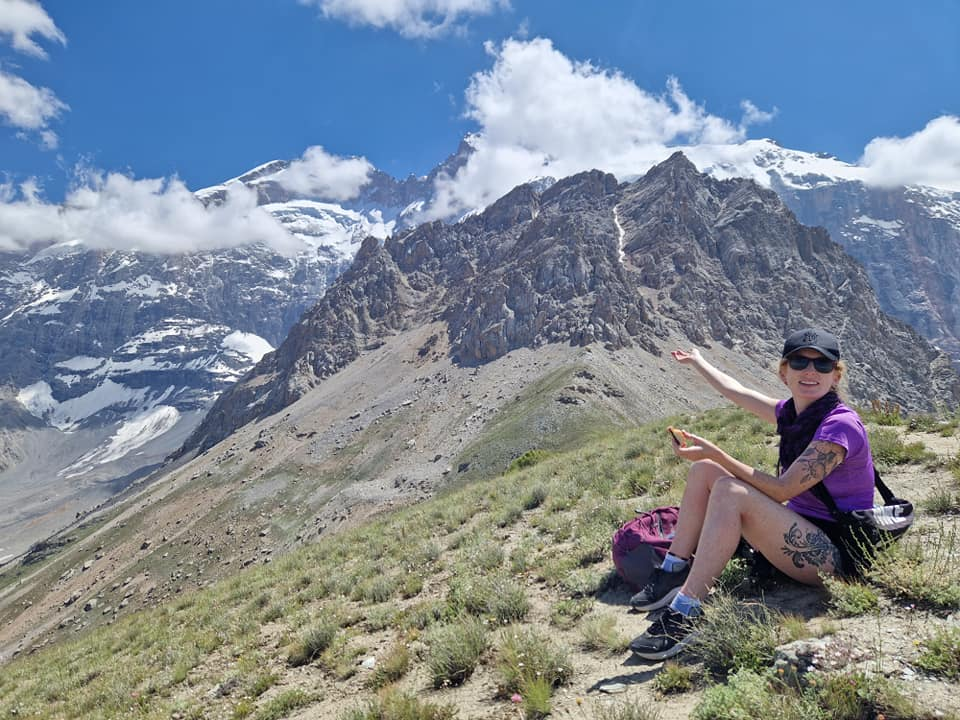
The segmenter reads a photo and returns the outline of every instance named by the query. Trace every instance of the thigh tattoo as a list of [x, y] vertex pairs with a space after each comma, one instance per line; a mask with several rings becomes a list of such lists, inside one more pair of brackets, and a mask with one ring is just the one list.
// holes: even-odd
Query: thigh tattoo
[[795, 567], [803, 568], [805, 564], [817, 567], [823, 566], [827, 561], [831, 561], [835, 570], [840, 570], [842, 561], [838, 550], [822, 530], [818, 529], [804, 534], [796, 521], [784, 535], [785, 545], [781, 548], [785, 555], [790, 557]]

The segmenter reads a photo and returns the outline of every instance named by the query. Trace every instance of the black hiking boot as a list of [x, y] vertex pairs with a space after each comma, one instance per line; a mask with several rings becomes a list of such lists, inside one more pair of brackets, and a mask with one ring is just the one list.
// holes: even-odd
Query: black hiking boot
[[648, 628], [643, 634], [631, 641], [629, 648], [638, 657], [649, 660], [661, 660], [673, 657], [682, 651], [696, 638], [695, 625], [698, 617], [687, 617], [668, 607]]
[[669, 604], [677, 594], [685, 581], [690, 571], [690, 562], [683, 570], [676, 572], [666, 572], [658, 568], [654, 570], [648, 583], [637, 593], [631, 597], [630, 604], [633, 609], [640, 611], [649, 611], [661, 608]]

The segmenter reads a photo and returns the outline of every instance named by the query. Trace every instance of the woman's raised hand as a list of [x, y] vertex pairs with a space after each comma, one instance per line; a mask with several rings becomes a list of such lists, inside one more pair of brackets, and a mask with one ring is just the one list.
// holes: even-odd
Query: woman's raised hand
[[694, 349], [690, 351], [680, 350], [675, 350], [671, 352], [672, 357], [679, 362], [683, 364], [690, 364], [703, 359], [698, 349]]

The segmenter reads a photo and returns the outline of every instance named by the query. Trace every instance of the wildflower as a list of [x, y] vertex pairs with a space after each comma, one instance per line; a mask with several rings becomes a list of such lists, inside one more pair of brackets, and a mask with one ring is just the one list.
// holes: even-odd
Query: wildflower
[[576, 703], [578, 706], [583, 704], [583, 699], [580, 697], [576, 697]]
[[522, 702], [522, 697], [519, 693], [515, 693], [511, 696], [510, 701], [513, 703], [517, 704]]

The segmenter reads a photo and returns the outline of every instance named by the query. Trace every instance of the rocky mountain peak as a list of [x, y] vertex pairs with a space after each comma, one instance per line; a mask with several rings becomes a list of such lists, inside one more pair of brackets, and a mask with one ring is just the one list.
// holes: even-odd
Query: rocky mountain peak
[[459, 365], [482, 365], [521, 347], [534, 348], [550, 343], [603, 344], [609, 351], [637, 345], [656, 356], [665, 337], [677, 333], [704, 347], [716, 343], [773, 358], [783, 337], [794, 328], [814, 323], [836, 327], [851, 357], [863, 359], [850, 373], [853, 395], [863, 398], [890, 397], [906, 406], [928, 407], [944, 398], [960, 401], [960, 378], [945, 367], [944, 358], [908, 328], [882, 314], [864, 272], [822, 229], [801, 226], [774, 193], [748, 180], [717, 180], [699, 173], [682, 154], [676, 154], [634, 183], [621, 185], [610, 175], [594, 170], [560, 180], [541, 193], [529, 184], [516, 188], [480, 214], [453, 225], [436, 222], [390, 237], [382, 246], [368, 238], [352, 267], [302, 320], [281, 347], [220, 398], [211, 415], [184, 449], [207, 448], [242, 424], [277, 411], [384, 339], [440, 318], [445, 324], [450, 357]]

